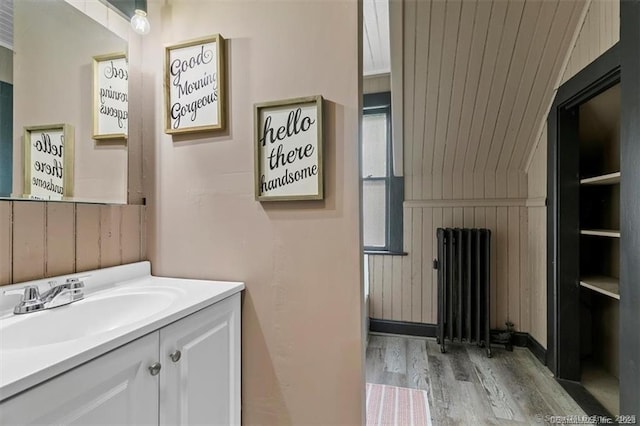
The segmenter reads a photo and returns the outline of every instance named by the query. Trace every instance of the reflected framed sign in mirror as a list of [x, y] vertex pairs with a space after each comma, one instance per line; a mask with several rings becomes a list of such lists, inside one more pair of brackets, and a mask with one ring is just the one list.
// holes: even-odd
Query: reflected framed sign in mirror
[[[109, 15], [107, 22], [100, 23], [65, 0], [21, 0], [13, 2], [13, 44], [10, 48], [0, 47], [0, 80], [12, 90], [12, 99], [0, 106], [0, 173], [0, 196], [15, 198], [30, 197], [69, 201], [124, 204], [128, 200], [128, 151], [132, 141], [126, 137], [128, 126], [123, 118], [130, 120], [127, 103], [123, 99], [128, 100], [128, 73], [123, 72], [123, 54], [108, 58], [97, 56], [113, 52], [128, 52], [129, 25], [126, 19], [117, 14]], [[63, 193], [38, 195], [42, 187], [32, 188], [34, 174], [25, 184], [25, 175], [36, 171], [25, 169], [25, 165], [35, 166], [26, 160], [23, 137], [25, 128], [48, 123], [67, 123], [73, 126], [74, 152], [63, 163], [74, 160], [75, 164], [63, 165], [67, 180], [63, 184]], [[99, 82], [103, 88], [102, 95], [107, 119], [94, 126], [94, 70], [93, 66], [95, 57], [100, 60], [101, 71], [121, 78], [119, 84], [105, 78]], [[108, 12], [107, 6], [100, 2], [92, 2], [92, 13]], [[54, 175], [41, 177], [50, 185], [58, 185], [55, 174], [60, 171], [54, 167]], [[66, 170], [73, 170], [73, 176], [66, 174]], [[102, 106], [98, 91], [98, 107]], [[52, 143], [57, 135], [51, 134]], [[53, 144], [50, 154], [55, 155]], [[67, 146], [63, 153], [70, 154]], [[11, 72], [3, 73], [5, 67]], [[111, 140], [101, 139], [108, 136]]]
[[128, 65], [126, 53], [117, 53], [97, 56], [93, 56], [93, 138], [97, 140], [104, 139], [126, 139], [128, 128]]
[[73, 127], [67, 124], [48, 125], [24, 127], [24, 197], [39, 200], [60, 200], [73, 197], [74, 151], [74, 138]]
[[174, 134], [218, 130], [224, 129], [226, 120], [224, 71], [225, 67], [224, 38], [217, 34], [211, 36], [197, 39], [166, 47], [165, 54], [165, 98], [166, 102], [165, 123], [165, 133]]

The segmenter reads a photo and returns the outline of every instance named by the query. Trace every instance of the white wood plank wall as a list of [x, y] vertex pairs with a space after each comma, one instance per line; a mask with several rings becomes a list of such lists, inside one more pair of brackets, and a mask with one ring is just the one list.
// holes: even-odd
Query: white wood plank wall
[[[593, 0], [588, 3], [588, 7], [575, 42], [568, 54], [567, 65], [562, 75], [560, 85], [566, 81], [619, 41], [619, 2], [615, 0]], [[531, 328], [529, 332], [546, 348], [547, 342], [547, 270], [547, 247], [546, 228], [547, 224], [546, 209], [542, 206], [529, 206], [528, 211], [528, 244], [526, 252], [529, 260], [529, 286], [531, 293], [530, 320]], [[528, 192], [530, 198], [547, 197], [547, 136], [545, 119], [543, 130], [531, 156], [531, 161], [527, 170], [528, 178]]]
[[391, 87], [390, 76], [389, 74], [378, 74], [380, 75], [366, 76], [363, 79], [363, 93], [367, 94], [372, 93], [388, 92], [391, 91]]
[[437, 227], [486, 227], [492, 230], [491, 297], [491, 327], [503, 327], [506, 320], [512, 320], [522, 331], [530, 328], [529, 299], [527, 257], [523, 255], [527, 245], [527, 210], [523, 200], [514, 200], [511, 206], [469, 207], [404, 207], [404, 246], [408, 256], [369, 255], [370, 293], [370, 314], [371, 318], [424, 323], [437, 323], [437, 274], [432, 268], [432, 262], [437, 256], [436, 231]]
[[[486, 227], [493, 230], [491, 327], [503, 327], [506, 320], [514, 322], [518, 330], [531, 333], [546, 346], [546, 211], [544, 205], [546, 194], [546, 133], [539, 135], [557, 86], [615, 43], [619, 30], [619, 6], [617, 1], [604, 0], [548, 1], [524, 0], [433, 1], [405, 0], [403, 31], [403, 109], [405, 197], [404, 218], [405, 257], [369, 256], [370, 280], [370, 310], [372, 318], [428, 323], [436, 323], [436, 282], [432, 265], [435, 247], [435, 229], [440, 226]], [[531, 167], [539, 169], [532, 182]]]

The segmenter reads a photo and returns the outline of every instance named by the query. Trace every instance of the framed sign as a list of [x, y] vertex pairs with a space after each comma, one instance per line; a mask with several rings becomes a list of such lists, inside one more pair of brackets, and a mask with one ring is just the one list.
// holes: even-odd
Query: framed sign
[[224, 39], [218, 34], [211, 36], [189, 41], [165, 48], [165, 98], [166, 102], [165, 117], [165, 132], [169, 134], [175, 134], [202, 131], [219, 130], [224, 128], [226, 120], [225, 114], [224, 47]]
[[315, 200], [323, 199], [323, 166], [322, 162], [323, 144], [323, 123], [322, 106], [323, 100], [321, 96], [309, 97], [257, 104], [254, 108], [255, 138], [255, 198], [259, 201]]
[[24, 196], [28, 198], [46, 200], [60, 200], [73, 197], [74, 159], [74, 137], [72, 125], [64, 124], [25, 127], [23, 143], [24, 147]]
[[128, 62], [125, 52], [93, 57], [93, 138], [97, 140], [104, 139], [126, 139], [128, 132]]

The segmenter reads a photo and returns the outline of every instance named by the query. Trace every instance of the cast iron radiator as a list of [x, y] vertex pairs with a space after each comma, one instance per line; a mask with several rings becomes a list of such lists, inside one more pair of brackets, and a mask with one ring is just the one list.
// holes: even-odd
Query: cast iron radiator
[[487, 356], [491, 358], [490, 335], [490, 257], [491, 231], [487, 229], [451, 228], [437, 228], [438, 259], [434, 261], [434, 269], [438, 269], [438, 310], [437, 339], [443, 353], [446, 351], [445, 339], [462, 342], [474, 342], [487, 349]]

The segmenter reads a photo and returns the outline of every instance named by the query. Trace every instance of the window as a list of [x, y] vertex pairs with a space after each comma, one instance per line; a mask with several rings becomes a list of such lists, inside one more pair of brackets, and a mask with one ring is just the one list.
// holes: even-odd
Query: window
[[391, 101], [390, 92], [365, 95], [362, 124], [362, 163], [363, 197], [363, 221], [364, 247], [366, 252], [380, 252], [394, 254], [402, 254], [402, 222], [403, 178], [394, 176], [393, 169], [391, 135]]

